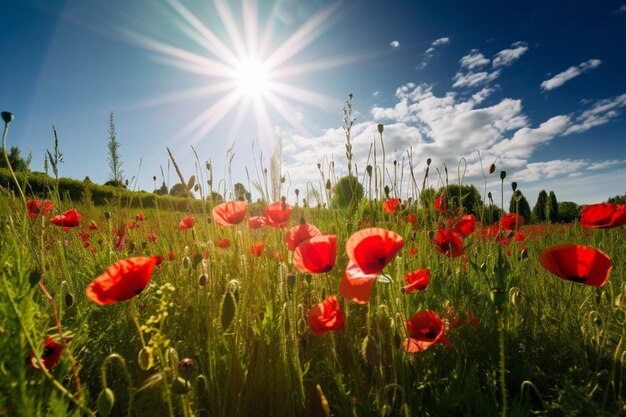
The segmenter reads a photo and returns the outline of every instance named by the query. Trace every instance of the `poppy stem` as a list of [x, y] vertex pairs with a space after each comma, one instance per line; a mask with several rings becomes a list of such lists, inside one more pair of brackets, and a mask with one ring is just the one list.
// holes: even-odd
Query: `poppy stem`
[[132, 413], [133, 404], [134, 400], [134, 391], [132, 383], [132, 379], [125, 362], [124, 358], [120, 354], [114, 353], [106, 357], [101, 366], [101, 375], [102, 387], [103, 389], [107, 388], [106, 368], [109, 362], [113, 361], [114, 359], [119, 361], [122, 368], [127, 381], [128, 393], [129, 396], [128, 401], [128, 409], [127, 413], [128, 417], [130, 417]]
[[497, 310], [498, 322], [499, 344], [499, 354], [500, 358], [499, 362], [500, 370], [500, 386], [501, 390], [502, 402], [501, 416], [506, 417], [508, 409], [508, 401], [506, 389], [506, 381], [505, 346], [504, 323], [503, 312], [499, 309]]
[[8, 154], [6, 150], [6, 141], [8, 133], [8, 127], [9, 123], [5, 122], [5, 125], [2, 138], [2, 149], [4, 156], [5, 161], [9, 170], [18, 190], [25, 207], [26, 207], [27, 201], [24, 193], [16, 176], [9, 159]]
[[135, 327], [140, 339], [142, 345], [142, 349], [146, 347], [145, 339], [144, 339], [142, 331], [137, 318], [136, 307], [134, 303], [134, 299], [131, 299], [129, 303], [129, 312]]

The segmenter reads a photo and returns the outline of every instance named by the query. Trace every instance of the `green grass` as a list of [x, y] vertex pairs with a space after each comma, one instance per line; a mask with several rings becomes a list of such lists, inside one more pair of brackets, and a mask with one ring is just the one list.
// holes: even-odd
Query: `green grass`
[[[5, 193], [0, 200], [0, 265], [2, 285], [0, 292], [0, 415], [39, 416], [85, 415], [96, 410], [96, 399], [103, 388], [102, 367], [106, 360], [106, 382], [116, 396], [111, 415], [156, 416], [325, 416], [317, 385], [322, 389], [333, 416], [495, 416], [503, 413], [498, 322], [501, 316], [503, 326], [507, 415], [616, 415], [626, 412], [625, 309], [614, 304], [619, 295], [626, 298], [626, 236], [624, 229], [588, 230], [576, 225], [539, 225], [522, 228], [529, 238], [504, 248], [512, 251], [505, 289], [523, 293], [523, 304], [506, 302], [499, 317], [489, 298], [491, 286], [483, 275], [459, 258], [452, 259], [435, 252], [427, 232], [437, 229], [434, 209], [411, 208], [419, 217], [418, 227], [402, 221], [368, 201], [353, 215], [336, 210], [294, 208], [290, 225], [296, 225], [301, 216], [324, 232], [337, 235], [337, 262], [332, 272], [310, 277], [291, 266], [281, 229], [249, 230], [244, 224], [229, 228], [208, 222], [206, 213], [196, 212], [197, 223], [193, 231], [177, 230], [182, 213], [152, 208], [141, 210], [146, 219], [128, 232], [125, 248], [115, 250], [112, 229], [133, 219], [139, 210], [119, 205], [101, 207], [64, 203], [62, 209], [74, 207], [84, 216], [79, 227], [66, 232], [39, 217], [31, 222], [21, 200]], [[335, 293], [348, 262], [344, 242], [365, 223], [397, 231], [406, 241], [404, 248], [385, 269], [392, 283], [376, 283], [369, 305], [358, 305], [339, 298], [346, 317], [345, 328], [316, 337], [308, 330], [306, 315], [310, 307]], [[139, 324], [144, 325], [160, 312], [168, 315], [143, 337], [154, 345], [155, 366], [145, 371], [137, 358], [143, 346], [131, 316], [130, 301], [103, 306], [92, 303], [83, 295], [87, 285], [115, 260], [142, 255], [164, 255], [146, 290], [133, 299]], [[561, 243], [581, 243], [600, 249], [612, 257], [612, 276], [604, 287], [597, 289], [562, 281], [539, 266], [538, 256], [544, 248]], [[444, 315], [451, 307], [461, 323], [446, 330], [452, 347], [436, 344], [420, 354], [407, 354], [399, 343], [405, 337], [407, 317], [425, 308]], [[32, 271], [39, 271], [54, 301], [67, 346], [60, 363], [48, 377], [27, 367], [28, 353], [49, 335], [59, 340], [52, 305], [32, 278]], [[475, 233], [464, 240], [468, 261], [492, 267], [502, 246]], [[405, 272], [430, 266], [432, 278], [426, 291], [404, 295], [401, 291]], [[190, 357], [195, 363], [188, 393], [180, 395], [171, 384], [178, 375], [177, 360]], [[223, 329], [223, 301], [230, 290], [236, 301], [233, 321]], [[265, 254], [252, 257], [247, 250], [254, 241], [265, 242]], [[226, 250], [214, 247], [213, 240], [229, 238], [233, 245]], [[90, 247], [84, 248], [78, 231], [91, 233]], [[81, 383], [80, 395], [72, 375], [72, 357]], [[479, 320], [478, 326], [463, 323], [471, 314]], [[266, 255], [275, 251], [286, 254], [284, 261]], [[200, 275], [208, 275], [205, 287], [197, 285]], [[364, 338], [368, 337], [369, 355], [363, 355]], [[287, 275], [296, 275], [295, 286], [289, 287]], [[527, 258], [518, 255], [521, 245], [527, 246]], [[154, 231], [159, 239], [151, 244], [147, 236]], [[106, 359], [113, 354], [121, 355], [127, 372], [119, 359]], [[92, 219], [99, 230], [85, 229]], [[164, 291], [166, 283], [174, 287], [173, 292]]]

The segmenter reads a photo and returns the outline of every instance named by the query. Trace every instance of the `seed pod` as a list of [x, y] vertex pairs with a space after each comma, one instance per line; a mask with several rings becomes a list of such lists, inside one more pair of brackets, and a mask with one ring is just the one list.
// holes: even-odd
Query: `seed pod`
[[145, 347], [139, 351], [138, 358], [138, 362], [141, 369], [145, 371], [151, 368], [151, 360], [150, 355], [151, 357], [149, 350]]
[[495, 163], [492, 163], [489, 168], [489, 174], [493, 174], [495, 172], [496, 168], [496, 167]]
[[223, 298], [221, 308], [221, 314], [220, 316], [221, 320], [221, 324], [223, 331], [226, 331], [232, 322], [234, 318], [236, 311], [236, 305], [234, 295], [230, 292], [226, 292]]
[[207, 282], [208, 278], [206, 274], [201, 274], [199, 278], [198, 279], [198, 285], [201, 287], [205, 287], [205, 286]]
[[196, 180], [196, 177], [193, 175], [192, 175], [189, 180], [187, 184], [188, 191], [189, 190], [191, 190], [195, 184]]
[[9, 124], [14, 118], [14, 117], [13, 113], [5, 111], [4, 111], [1, 113], [2, 119], [5, 123], [5, 124]]
[[513, 181], [511, 184], [512, 190], [515, 192], [517, 189], [517, 182]]
[[427, 168], [431, 163], [432, 162], [431, 158], [427, 158], [426, 162], [427, 164]]
[[105, 211], [104, 214], [105, 219], [109, 220], [111, 217], [111, 212], [109, 211]]
[[190, 268], [191, 264], [191, 259], [187, 256], [185, 256], [182, 261], [182, 266], [186, 269]]
[[373, 176], [372, 175], [373, 169], [372, 165], [367, 165], [366, 167], [366, 171], [369, 177]]
[[500, 179], [503, 180], [506, 178], [506, 171], [501, 171], [500, 174]]
[[172, 381], [171, 386], [171, 392], [175, 394], [176, 395], [183, 395], [188, 393], [191, 387], [190, 382], [185, 379], [179, 376]]
[[113, 391], [108, 387], [103, 389], [100, 393], [97, 398], [97, 402], [96, 407], [99, 416], [105, 417], [109, 416], [112, 410], [114, 404], [114, 400], [115, 400]]
[[384, 130], [384, 125], [382, 124], [378, 124], [377, 127], [379, 134], [382, 134]]
[[70, 307], [74, 304], [74, 298], [73, 294], [68, 292], [69, 293], [66, 293], [64, 298], [66, 306], [67, 307], [69, 308]]
[[195, 369], [195, 361], [191, 358], [187, 357], [179, 361], [178, 366], [178, 371], [180, 376], [188, 381], [192, 377]]

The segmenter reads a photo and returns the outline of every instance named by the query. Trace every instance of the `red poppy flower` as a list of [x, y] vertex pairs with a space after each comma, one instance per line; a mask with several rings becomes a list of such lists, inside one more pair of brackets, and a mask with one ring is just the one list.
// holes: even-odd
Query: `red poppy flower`
[[[56, 366], [60, 362], [61, 356], [64, 346], [55, 342], [51, 337], [47, 337], [44, 342], [44, 349], [41, 355], [41, 361], [46, 369], [50, 370]], [[41, 370], [35, 359], [35, 356], [33, 352], [29, 352], [29, 365], [32, 369], [37, 370]]]
[[138, 213], [136, 216], [136, 220], [139, 221], [144, 221], [144, 217], [143, 213]]
[[248, 206], [247, 202], [235, 200], [233, 201], [222, 203], [213, 208], [212, 213], [214, 220], [219, 224], [223, 226], [233, 226], [242, 222], [247, 215], [248, 210]]
[[383, 206], [383, 210], [388, 213], [396, 213], [398, 205], [400, 204], [400, 199], [396, 198], [389, 198], [384, 202]]
[[452, 230], [448, 229], [438, 230], [435, 238], [431, 241], [439, 253], [443, 254], [449, 257], [457, 257], [463, 255], [463, 244], [462, 239], [460, 234]]
[[474, 231], [476, 222], [475, 216], [472, 214], [462, 216], [461, 218], [455, 220], [454, 229], [456, 232], [463, 236], [466, 236], [470, 234]]
[[87, 227], [90, 230], [98, 230], [98, 227], [96, 223], [92, 220]]
[[186, 230], [190, 229], [194, 227], [196, 223], [196, 221], [195, 217], [191, 216], [186, 216], [181, 219], [181, 220], [178, 227], [180, 230]]
[[147, 285], [152, 275], [157, 259], [153, 257], [134, 257], [121, 260], [108, 267], [104, 272], [90, 283], [85, 292], [87, 298], [96, 303], [102, 305], [126, 300], [131, 298], [140, 293]]
[[66, 231], [73, 227], [78, 226], [81, 218], [81, 215], [74, 209], [72, 209], [64, 212], [60, 215], [55, 216], [50, 219], [50, 222], [55, 225], [63, 227], [63, 230]]
[[173, 251], [169, 251], [171, 252], [168, 252], [167, 256], [170, 261], [175, 259], [176, 257], [176, 253]]
[[153, 243], [157, 242], [158, 238], [158, 236], [153, 230], [151, 233], [147, 238], [149, 242]]
[[287, 246], [287, 250], [294, 251], [299, 244], [304, 241], [313, 237], [321, 235], [321, 231], [316, 227], [310, 224], [300, 224], [290, 229], [285, 235], [285, 239]]
[[586, 228], [606, 228], [617, 227], [626, 224], [626, 204], [615, 204], [603, 203], [601, 204], [586, 205], [581, 211], [581, 217], [580, 221], [582, 226]]
[[434, 202], [434, 206], [437, 211], [441, 213], [446, 213], [447, 209], [447, 203], [445, 197], [446, 196], [442, 193], [440, 197], [435, 198]]
[[502, 216], [501, 221], [502, 229], [512, 231], [516, 230], [523, 225], [525, 220], [524, 217], [515, 213], [510, 213]]
[[410, 224], [416, 225], [417, 223], [417, 217], [415, 213], [409, 213], [407, 216], [407, 222], [412, 223]]
[[336, 235], [325, 235], [323, 236], [316, 236], [306, 240], [299, 244], [294, 251], [292, 260], [295, 267], [302, 272], [317, 273], [322, 273], [330, 271], [334, 266], [336, 258]]
[[313, 334], [318, 336], [330, 331], [337, 331], [344, 327], [345, 319], [344, 314], [338, 301], [334, 295], [330, 295], [320, 303], [315, 305], [309, 310], [308, 317], [309, 326]]
[[343, 296], [346, 300], [355, 302], [361, 304], [365, 304], [370, 301], [372, 288], [378, 274], [366, 274], [354, 263], [350, 262], [347, 267], [339, 286], [339, 294]]
[[215, 246], [222, 249], [226, 249], [230, 247], [231, 245], [231, 241], [228, 239], [217, 239], [219, 240], [215, 241]]
[[514, 239], [516, 242], [520, 242], [525, 240], [526, 238], [525, 234], [521, 233], [522, 232], [517, 232], [514, 237]]
[[128, 223], [128, 227], [130, 230], [134, 230], [137, 226], [137, 224], [135, 220], [129, 220]]
[[279, 201], [271, 204], [265, 207], [266, 220], [266, 224], [267, 224], [273, 227], [280, 227], [289, 221], [290, 215], [291, 217], [292, 207], [284, 201]]
[[28, 201], [26, 205], [29, 217], [32, 220], [40, 214], [45, 217], [51, 213], [55, 208], [54, 204], [48, 200], [45, 200], [42, 204], [42, 202], [36, 199], [32, 199]]
[[266, 222], [265, 221], [265, 217], [259, 216], [254, 216], [249, 218], [248, 223], [248, 227], [251, 229], [259, 229], [265, 226]]
[[404, 277], [404, 281], [408, 284], [402, 289], [403, 293], [408, 294], [416, 291], [420, 291], [424, 290], [427, 286], [429, 282], [430, 276], [430, 268], [424, 268], [418, 270], [407, 273]]
[[349, 258], [353, 263], [357, 264], [362, 271], [367, 274], [379, 274], [383, 269], [403, 247], [404, 243], [404, 239], [395, 232], [381, 228], [367, 228], [359, 231], [353, 234], [346, 243], [346, 251]]
[[444, 333], [444, 324], [438, 314], [432, 311], [425, 310], [411, 316], [407, 322], [407, 329], [409, 337], [404, 339], [404, 347], [407, 352], [412, 353], [424, 351], [436, 342], [440, 342], [449, 347], [450, 343]]
[[604, 253], [591, 247], [573, 244], [563, 244], [548, 248], [541, 253], [539, 261], [544, 268], [561, 278], [590, 286], [600, 287], [604, 285], [609, 277], [612, 266], [610, 258]]
[[249, 251], [250, 255], [255, 256], [261, 256], [265, 248], [265, 244], [264, 243], [260, 241], [256, 241], [250, 246]]

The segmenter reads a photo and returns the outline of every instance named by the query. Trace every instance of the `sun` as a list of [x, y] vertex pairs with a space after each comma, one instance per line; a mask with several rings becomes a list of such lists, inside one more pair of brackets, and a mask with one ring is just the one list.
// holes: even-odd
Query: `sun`
[[247, 98], [257, 98], [265, 96], [270, 91], [271, 81], [271, 74], [266, 64], [255, 59], [244, 59], [238, 63], [235, 67], [234, 79], [236, 84], [236, 89], [241, 96]]

